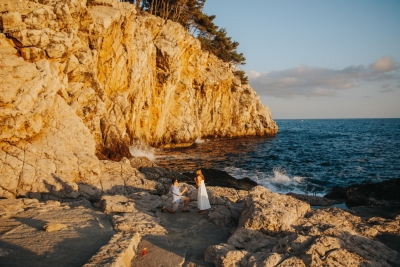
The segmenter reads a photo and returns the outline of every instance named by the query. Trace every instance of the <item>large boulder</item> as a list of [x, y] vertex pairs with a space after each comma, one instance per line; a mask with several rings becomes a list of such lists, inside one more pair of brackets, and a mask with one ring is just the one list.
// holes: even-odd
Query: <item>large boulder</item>
[[273, 192], [261, 186], [257, 186], [249, 192], [249, 197], [246, 201], [239, 222], [239, 227], [243, 227], [248, 229], [260, 231], [272, 236], [277, 236], [294, 231], [293, 224], [297, 219], [303, 216], [310, 211], [310, 205], [306, 203], [289, 196], [281, 195]]

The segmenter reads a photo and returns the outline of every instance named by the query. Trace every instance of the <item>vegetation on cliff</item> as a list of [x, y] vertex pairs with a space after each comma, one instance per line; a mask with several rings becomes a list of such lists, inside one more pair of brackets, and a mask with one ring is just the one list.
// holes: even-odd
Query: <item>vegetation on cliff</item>
[[203, 13], [203, 10], [206, 0], [125, 0], [125, 2], [129, 2], [136, 5], [141, 10], [160, 17], [166, 20], [171, 20], [180, 24], [201, 42], [202, 49], [206, 50], [215, 55], [224, 61], [230, 63], [234, 70], [234, 75], [238, 77], [243, 84], [248, 84], [248, 79], [243, 71], [236, 68], [240, 65], [245, 65], [246, 58], [244, 57], [243, 53], [238, 53], [237, 50], [239, 43], [228, 37], [226, 29], [220, 28], [213, 22], [216, 17], [215, 15], [208, 15]]

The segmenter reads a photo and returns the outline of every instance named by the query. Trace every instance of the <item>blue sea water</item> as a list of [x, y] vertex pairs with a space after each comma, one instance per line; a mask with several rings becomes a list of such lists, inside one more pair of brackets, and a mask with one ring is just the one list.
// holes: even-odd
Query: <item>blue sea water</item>
[[195, 145], [187, 148], [165, 149], [154, 151], [154, 160], [159, 166], [171, 168], [180, 172], [193, 171], [197, 168], [213, 168], [226, 171], [237, 179], [247, 177], [275, 192], [284, 193], [291, 192], [324, 195], [334, 186], [348, 186], [355, 183], [376, 182], [394, 178], [400, 178], [400, 119], [311, 119], [307, 120], [276, 120], [279, 130], [277, 136], [265, 138], [254, 138], [198, 140]]

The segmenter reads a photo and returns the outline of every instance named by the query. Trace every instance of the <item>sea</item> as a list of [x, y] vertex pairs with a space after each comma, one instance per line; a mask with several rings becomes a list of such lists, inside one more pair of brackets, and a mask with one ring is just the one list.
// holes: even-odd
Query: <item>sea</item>
[[131, 153], [135, 156], [146, 156], [154, 161], [158, 166], [172, 169], [181, 172], [193, 172], [198, 168], [211, 168], [225, 171], [237, 179], [247, 177], [274, 192], [281, 193], [289, 192], [322, 196], [328, 193], [335, 186], [345, 187], [358, 183], [378, 182], [393, 178], [400, 178], [400, 119], [295, 119], [275, 120], [279, 128], [278, 133], [272, 137], [255, 137], [232, 139], [199, 139], [191, 147], [181, 148], [155, 149], [141, 146], [131, 147]]

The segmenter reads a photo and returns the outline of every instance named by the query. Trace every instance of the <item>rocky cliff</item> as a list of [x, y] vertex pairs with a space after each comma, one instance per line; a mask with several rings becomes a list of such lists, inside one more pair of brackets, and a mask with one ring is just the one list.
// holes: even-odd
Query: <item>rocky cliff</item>
[[13, 197], [30, 192], [45, 192], [58, 189], [61, 180], [74, 188], [77, 182], [95, 186], [100, 185], [101, 159], [119, 160], [123, 157], [130, 157], [129, 146], [138, 141], [157, 147], [190, 145], [197, 139], [204, 137], [229, 137], [274, 135], [278, 130], [269, 112], [249, 85], [242, 85], [239, 79], [235, 78], [229, 65], [201, 49], [199, 42], [178, 24], [145, 14], [139, 14], [134, 5], [110, 0], [0, 0], [0, 168], [1, 172], [0, 197]]

